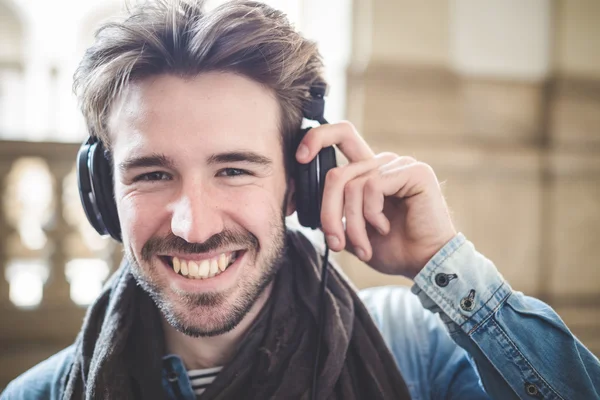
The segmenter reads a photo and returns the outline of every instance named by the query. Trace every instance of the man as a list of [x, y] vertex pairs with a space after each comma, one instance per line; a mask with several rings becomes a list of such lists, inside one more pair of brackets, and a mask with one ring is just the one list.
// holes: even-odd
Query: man
[[[376, 155], [348, 122], [312, 128], [297, 146], [304, 104], [310, 100], [310, 87], [322, 80], [320, 59], [315, 46], [293, 30], [279, 12], [257, 2], [230, 3], [206, 13], [198, 2], [153, 2], [133, 9], [127, 21], [105, 25], [80, 64], [74, 83], [91, 133], [109, 150], [114, 176], [114, 197], [126, 259], [89, 311], [76, 343], [10, 383], [2, 398], [100, 398], [317, 399], [479, 399], [492, 398], [599, 399], [600, 362], [574, 337], [549, 306], [511, 290], [490, 261], [475, 251], [473, 245], [455, 231], [433, 170], [423, 162], [389, 153]], [[332, 266], [323, 307], [319, 310], [319, 253], [301, 233], [285, 226], [285, 217], [296, 210], [294, 170], [329, 145], [336, 145], [350, 162], [327, 173], [320, 217], [327, 243], [334, 252], [347, 249], [381, 273], [405, 275], [415, 281], [412, 292], [394, 287], [370, 289], [357, 296], [339, 271]], [[314, 365], [317, 342], [322, 344], [322, 358]], [[326, 319], [318, 336], [320, 310]], [[312, 389], [314, 371], [318, 379]]]

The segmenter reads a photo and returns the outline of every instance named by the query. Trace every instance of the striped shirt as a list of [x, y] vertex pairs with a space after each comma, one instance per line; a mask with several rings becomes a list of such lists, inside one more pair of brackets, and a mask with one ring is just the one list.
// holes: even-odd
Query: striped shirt
[[216, 367], [212, 368], [202, 369], [188, 370], [188, 376], [190, 381], [194, 392], [197, 396], [201, 395], [210, 384], [214, 381], [216, 377], [223, 367]]

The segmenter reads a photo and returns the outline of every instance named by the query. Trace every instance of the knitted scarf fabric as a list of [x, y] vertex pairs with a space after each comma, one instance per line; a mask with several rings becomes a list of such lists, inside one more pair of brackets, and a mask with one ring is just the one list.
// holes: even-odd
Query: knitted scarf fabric
[[[313, 244], [299, 232], [287, 230], [287, 262], [278, 271], [271, 296], [236, 350], [235, 355], [201, 396], [201, 400], [248, 399], [310, 399], [317, 338], [320, 272], [319, 256]], [[114, 275], [99, 298], [89, 309], [81, 332], [76, 340], [76, 352], [70, 372], [65, 378], [64, 399], [164, 399], [165, 395], [162, 385], [162, 358], [165, 352], [159, 312], [150, 298], [137, 284], [125, 262]], [[317, 399], [334, 399], [345, 400], [410, 399], [409, 392], [393, 358], [380, 333], [355, 291], [336, 266], [331, 263], [324, 305], [325, 321], [321, 358], [318, 368]]]

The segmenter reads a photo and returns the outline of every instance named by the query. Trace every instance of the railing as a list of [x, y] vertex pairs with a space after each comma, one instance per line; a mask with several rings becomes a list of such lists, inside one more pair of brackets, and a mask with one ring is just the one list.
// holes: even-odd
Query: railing
[[89, 226], [79, 202], [75, 177], [75, 160], [78, 144], [63, 143], [0, 141], [0, 191], [2, 198], [0, 209], [0, 308], [0, 389], [9, 380], [37, 362], [71, 343], [80, 328], [86, 305], [92, 301], [100, 290], [102, 282], [118, 264], [122, 253], [113, 241], [102, 238]]

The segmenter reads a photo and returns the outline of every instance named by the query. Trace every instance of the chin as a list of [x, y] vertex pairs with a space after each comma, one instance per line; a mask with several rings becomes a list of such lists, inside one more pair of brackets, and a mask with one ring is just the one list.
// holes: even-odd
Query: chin
[[194, 293], [182, 292], [169, 290], [169, 295], [165, 297], [163, 291], [159, 296], [155, 290], [147, 290], [154, 300], [166, 321], [179, 332], [192, 337], [211, 337], [224, 334], [236, 328], [244, 319], [265, 290], [273, 280], [278, 269], [274, 268], [263, 272], [263, 275], [257, 278], [240, 282], [230, 290], [218, 292]]
[[249, 310], [244, 307], [241, 307], [226, 300], [212, 299], [210, 301], [220, 302], [220, 304], [188, 306], [179, 305], [174, 307], [160, 307], [165, 320], [174, 328], [178, 331], [186, 335], [193, 337], [209, 337], [221, 335], [235, 329], [247, 314]]

